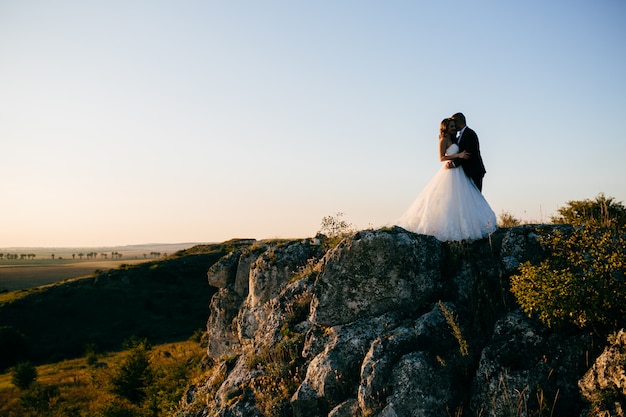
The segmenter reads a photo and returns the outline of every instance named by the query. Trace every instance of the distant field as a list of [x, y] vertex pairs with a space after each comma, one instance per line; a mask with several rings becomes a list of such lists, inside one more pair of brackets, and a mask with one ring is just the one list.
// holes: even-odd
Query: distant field
[[[53, 283], [66, 279], [79, 277], [93, 274], [97, 270], [105, 270], [118, 268], [121, 264], [132, 265], [153, 260], [167, 255], [171, 255], [180, 250], [195, 246], [192, 242], [183, 244], [169, 244], [137, 245], [101, 248], [0, 248], [0, 254], [31, 254], [36, 256], [30, 258], [13, 260], [6, 257], [0, 260], [0, 291], [15, 291]], [[86, 253], [97, 253], [96, 259], [86, 259]], [[119, 253], [121, 257], [112, 260], [111, 253]], [[106, 260], [102, 254], [107, 254]]]
[[135, 260], [82, 261], [70, 262], [66, 263], [62, 261], [47, 261], [46, 263], [34, 264], [15, 265], [16, 261], [11, 265], [3, 265], [8, 261], [0, 262], [0, 291], [6, 290], [11, 291], [20, 290], [53, 283], [66, 279], [79, 277], [93, 274], [97, 270], [105, 270], [118, 268], [122, 264], [132, 265], [148, 261], [150, 261], [145, 259], [133, 259]]

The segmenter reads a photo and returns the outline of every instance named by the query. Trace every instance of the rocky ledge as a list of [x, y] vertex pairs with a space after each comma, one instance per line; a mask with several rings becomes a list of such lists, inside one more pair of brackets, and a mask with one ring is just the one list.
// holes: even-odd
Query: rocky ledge
[[[624, 415], [626, 336], [621, 331], [610, 346], [590, 333], [574, 329], [549, 329], [518, 311], [507, 284], [521, 262], [540, 258], [543, 252], [537, 237], [561, 225], [528, 225], [497, 231], [488, 239], [468, 243], [442, 242], [398, 228], [362, 231], [343, 240], [337, 247], [327, 250], [313, 239], [284, 242], [255, 242], [224, 257], [208, 271], [209, 284], [219, 289], [210, 302], [207, 343], [208, 360], [206, 374], [188, 389], [182, 401], [178, 417], [285, 416], [303, 417], [524, 416], [546, 415], [555, 416]], [[608, 392], [617, 393], [612, 410], [594, 409], [598, 397]]]

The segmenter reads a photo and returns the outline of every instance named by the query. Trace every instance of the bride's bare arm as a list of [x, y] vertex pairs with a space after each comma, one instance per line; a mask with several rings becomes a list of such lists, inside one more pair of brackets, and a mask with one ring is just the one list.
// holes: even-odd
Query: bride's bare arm
[[469, 159], [469, 154], [466, 150], [455, 154], [446, 154], [446, 150], [451, 144], [447, 140], [443, 139], [439, 141], [439, 149], [440, 161], [448, 161], [456, 159]]

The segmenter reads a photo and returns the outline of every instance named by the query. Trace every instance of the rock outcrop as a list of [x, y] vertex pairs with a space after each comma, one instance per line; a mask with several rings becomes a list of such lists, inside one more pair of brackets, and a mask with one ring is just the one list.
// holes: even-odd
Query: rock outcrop
[[[398, 228], [360, 231], [328, 251], [313, 240], [257, 242], [227, 255], [207, 272], [210, 285], [220, 288], [211, 300], [207, 339], [210, 362], [206, 375], [189, 388], [182, 401], [179, 417], [221, 416], [370, 417], [465, 416], [579, 416], [586, 412], [595, 392], [607, 386], [624, 394], [624, 334], [616, 338], [622, 356], [590, 367], [599, 343], [590, 334], [573, 330], [557, 333], [518, 311], [508, 291], [508, 279], [522, 261], [535, 259], [543, 253], [537, 237], [557, 226], [525, 226], [496, 231], [490, 238], [470, 243], [445, 243]], [[609, 371], [622, 377], [605, 377]]]
[[626, 415], [626, 332], [622, 329], [614, 338], [612, 342], [597, 359], [593, 365], [579, 382], [579, 386], [583, 395], [591, 405], [584, 415], [589, 416], [609, 415], [622, 417]]

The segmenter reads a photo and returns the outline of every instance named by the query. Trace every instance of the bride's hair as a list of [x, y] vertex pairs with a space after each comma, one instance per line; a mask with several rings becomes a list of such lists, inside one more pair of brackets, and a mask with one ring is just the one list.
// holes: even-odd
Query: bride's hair
[[441, 139], [445, 137], [446, 136], [450, 136], [451, 134], [449, 127], [450, 122], [454, 120], [451, 118], [446, 118], [444, 119], [443, 119], [440, 125], [440, 132], [439, 139]]

